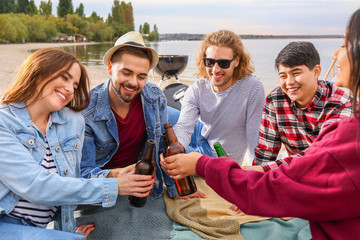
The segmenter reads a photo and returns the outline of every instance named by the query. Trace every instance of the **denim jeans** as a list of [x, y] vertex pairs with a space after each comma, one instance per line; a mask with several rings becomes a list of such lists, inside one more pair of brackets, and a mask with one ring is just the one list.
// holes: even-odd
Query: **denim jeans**
[[[201, 135], [201, 132], [203, 125], [198, 119], [197, 122], [194, 128], [194, 131], [192, 135], [191, 141], [189, 145], [186, 150], [187, 153], [192, 152], [198, 152], [202, 154], [205, 154], [209, 156], [214, 157], [211, 151], [211, 149], [209, 145], [207, 140]], [[171, 124], [173, 127], [177, 122], [179, 118], [180, 112], [180, 111], [174, 108], [167, 106], [168, 118], [168, 120]]]
[[16, 219], [3, 214], [4, 215], [0, 215], [0, 233], [1, 239], [10, 239], [25, 240], [29, 239], [46, 240], [50, 239], [73, 240], [78, 239], [85, 240], [85, 237], [79, 234], [77, 234], [55, 230], [47, 229], [34, 226], [31, 222], [24, 220]]

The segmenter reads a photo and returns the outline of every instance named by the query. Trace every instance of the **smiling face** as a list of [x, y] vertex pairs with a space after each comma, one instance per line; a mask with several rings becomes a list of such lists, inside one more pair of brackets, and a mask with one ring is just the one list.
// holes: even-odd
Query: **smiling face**
[[278, 72], [280, 86], [284, 93], [293, 101], [295, 101], [297, 107], [304, 107], [308, 105], [314, 97], [318, 86], [317, 80], [321, 72], [321, 67], [317, 64], [312, 71], [307, 66], [303, 65], [292, 67], [287, 67], [283, 65], [279, 65]]
[[[74, 63], [68, 70], [64, 69], [54, 74], [50, 79], [56, 76], [54, 79], [47, 83], [43, 91], [40, 96], [33, 104], [38, 106], [40, 108], [49, 113], [60, 110], [68, 104], [72, 100], [74, 96], [74, 92], [77, 88], [79, 84], [81, 73], [80, 67], [78, 63]], [[47, 81], [43, 81], [45, 82], [37, 87], [38, 92], [44, 85]], [[32, 103], [32, 100], [28, 101]]]
[[141, 91], [144, 87], [146, 83], [148, 72], [150, 69], [150, 63], [149, 59], [140, 57], [127, 53], [123, 53], [120, 57], [113, 62], [110, 61], [108, 65], [108, 71], [110, 75], [117, 93], [117, 95], [112, 87], [109, 88], [110, 93], [110, 97], [114, 100], [119, 99], [124, 103], [130, 103]]
[[336, 77], [335, 84], [340, 87], [350, 88], [350, 65], [349, 56], [345, 45], [345, 41], [333, 54], [333, 59], [336, 59], [336, 68], [337, 66], [338, 70], [336, 73]]
[[[220, 92], [225, 90], [231, 86], [235, 83], [236, 79], [233, 79], [234, 69], [238, 66], [239, 62], [238, 57], [233, 61], [232, 61], [229, 68], [225, 69], [221, 68], [217, 63], [212, 67], [206, 67], [206, 71], [215, 92]], [[227, 47], [211, 45], [207, 48], [205, 54], [207, 55], [204, 57], [217, 60], [221, 59], [225, 59], [229, 60], [233, 59], [234, 55], [233, 50]]]

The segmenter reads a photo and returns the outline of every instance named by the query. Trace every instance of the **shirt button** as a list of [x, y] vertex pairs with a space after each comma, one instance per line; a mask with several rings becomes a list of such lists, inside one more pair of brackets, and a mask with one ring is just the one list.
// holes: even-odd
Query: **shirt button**
[[68, 172], [68, 169], [65, 169], [64, 171], [64, 175], [65, 173], [67, 176]]
[[31, 138], [28, 142], [29, 145], [33, 145], [34, 144], [34, 140]]
[[67, 222], [69, 222], [69, 217], [68, 217], [64, 220]]
[[109, 198], [109, 204], [111, 204], [112, 200], [112, 198]]
[[108, 160], [110, 157], [108, 154], [107, 156]]
[[79, 148], [78, 147], [77, 143], [76, 142], [75, 140], [74, 145], [75, 149]]
[[55, 150], [57, 151], [55, 152], [60, 152], [60, 147], [58, 145]]

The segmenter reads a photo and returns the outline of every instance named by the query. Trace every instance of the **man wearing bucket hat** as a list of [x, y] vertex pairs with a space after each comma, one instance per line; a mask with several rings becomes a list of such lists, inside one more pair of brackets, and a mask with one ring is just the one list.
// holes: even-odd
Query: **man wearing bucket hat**
[[138, 195], [144, 193], [144, 188], [153, 182], [152, 177], [148, 176], [135, 175], [133, 165], [140, 157], [147, 138], [155, 140], [155, 154], [154, 159], [158, 166], [156, 172], [156, 180], [150, 198], [157, 198], [163, 194], [163, 180], [167, 186], [167, 191], [171, 197], [178, 195], [173, 181], [161, 168], [159, 164], [159, 153], [163, 151], [163, 144], [159, 144], [164, 125], [167, 121], [166, 99], [162, 91], [154, 84], [147, 81], [148, 72], [158, 64], [158, 53], [153, 49], [145, 46], [142, 36], [137, 32], [128, 32], [117, 40], [112, 48], [107, 51], [103, 59], [103, 63], [107, 66], [110, 77], [107, 81], [97, 86], [91, 90], [91, 103], [83, 112], [86, 124], [85, 135], [81, 168], [82, 176], [86, 178], [99, 177], [111, 177], [122, 176], [123, 182], [121, 195]]

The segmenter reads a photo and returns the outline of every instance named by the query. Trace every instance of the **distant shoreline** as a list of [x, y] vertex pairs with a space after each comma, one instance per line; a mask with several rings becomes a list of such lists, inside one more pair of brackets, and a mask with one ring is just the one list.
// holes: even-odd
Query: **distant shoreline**
[[[335, 38], [343, 38], [343, 35], [335, 35], [337, 34], [327, 35], [272, 35], [274, 34], [267, 35], [245, 34], [240, 34], [239, 36], [243, 39], [314, 39]], [[160, 41], [177, 40], [182, 40], [197, 41], [202, 40], [205, 34], [200, 34], [178, 33], [174, 33], [172, 34], [160, 34], [159, 39]]]

